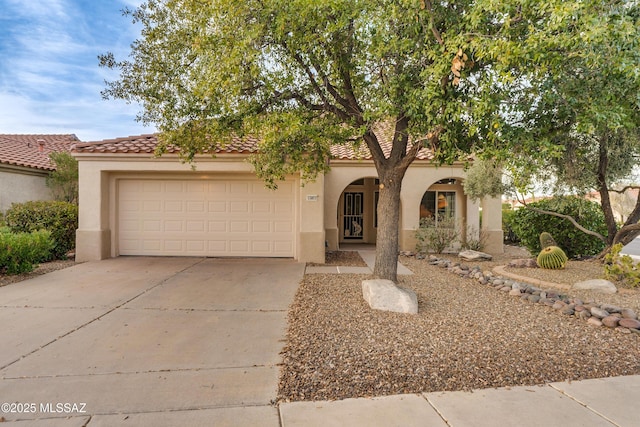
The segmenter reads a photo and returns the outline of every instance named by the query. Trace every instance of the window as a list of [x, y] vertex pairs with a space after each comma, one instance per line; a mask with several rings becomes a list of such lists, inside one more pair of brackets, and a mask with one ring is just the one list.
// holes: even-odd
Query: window
[[441, 221], [455, 221], [455, 197], [456, 193], [452, 191], [427, 191], [423, 196], [420, 206], [420, 219], [427, 218], [433, 219], [437, 225]]

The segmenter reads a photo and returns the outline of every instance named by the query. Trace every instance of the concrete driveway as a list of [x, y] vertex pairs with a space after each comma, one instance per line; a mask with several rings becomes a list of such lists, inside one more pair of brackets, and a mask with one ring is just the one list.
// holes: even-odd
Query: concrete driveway
[[278, 412], [271, 404], [276, 395], [280, 358], [287, 322], [287, 311], [304, 273], [304, 265], [290, 260], [122, 257], [105, 261], [85, 263], [19, 283], [0, 288], [0, 399], [5, 425], [65, 426], [256, 425], [279, 425]]

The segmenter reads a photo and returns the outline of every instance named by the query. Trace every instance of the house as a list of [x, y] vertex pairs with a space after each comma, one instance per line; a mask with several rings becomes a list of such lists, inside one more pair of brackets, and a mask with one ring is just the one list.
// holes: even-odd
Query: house
[[80, 140], [74, 134], [52, 135], [0, 134], [0, 212], [5, 212], [12, 204], [35, 200], [52, 200], [51, 190], [46, 185], [46, 178], [55, 168], [48, 156], [53, 152], [70, 151], [72, 145]]
[[[344, 146], [333, 146], [329, 172], [303, 185], [299, 175], [290, 176], [274, 190], [269, 190], [255, 176], [246, 156], [256, 151], [256, 140], [238, 140], [215, 151], [215, 158], [205, 154], [196, 160], [195, 168], [178, 160], [178, 149], [171, 148], [159, 158], [153, 155], [158, 141], [154, 134], [75, 144], [72, 152], [79, 162], [79, 228], [77, 232], [76, 261], [97, 260], [121, 255], [243, 257], [289, 257], [304, 262], [324, 262], [325, 249], [335, 250], [349, 243], [376, 243], [378, 183], [375, 167], [367, 152], [356, 153]], [[462, 163], [436, 168], [429, 160], [429, 153], [425, 150], [406, 172], [401, 198], [400, 249], [409, 251], [415, 250], [415, 232], [422, 216], [447, 215], [456, 218], [463, 228], [477, 234], [480, 228], [479, 211], [483, 211], [482, 231], [486, 238], [486, 252], [502, 253], [501, 199], [496, 197], [476, 203], [465, 196], [461, 184], [466, 177]], [[388, 139], [382, 138], [382, 145], [390, 148], [391, 134], [387, 132]]]

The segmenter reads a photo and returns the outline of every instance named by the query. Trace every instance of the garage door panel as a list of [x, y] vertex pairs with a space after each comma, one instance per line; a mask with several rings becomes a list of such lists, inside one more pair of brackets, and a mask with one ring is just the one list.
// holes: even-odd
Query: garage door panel
[[180, 213], [184, 211], [184, 205], [182, 201], [178, 200], [165, 200], [164, 203], [164, 207], [163, 211], [167, 213]]
[[118, 238], [120, 255], [246, 256], [289, 257], [294, 256], [295, 187], [293, 183], [282, 183], [276, 192], [266, 189], [260, 181], [252, 180], [219, 181], [215, 180], [190, 181], [186, 180], [121, 180], [119, 184], [118, 211]]
[[209, 201], [208, 204], [208, 212], [215, 213], [227, 212], [227, 202], [225, 201]]
[[252, 232], [258, 233], [271, 232], [271, 222], [267, 221], [252, 221], [251, 226]]

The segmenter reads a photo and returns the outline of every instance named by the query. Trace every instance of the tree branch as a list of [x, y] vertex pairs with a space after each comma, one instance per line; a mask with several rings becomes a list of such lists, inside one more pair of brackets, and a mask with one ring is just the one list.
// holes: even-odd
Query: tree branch
[[528, 205], [524, 199], [520, 199], [519, 195], [516, 195], [518, 201], [526, 208], [538, 213], [555, 216], [561, 218], [566, 219], [572, 223], [575, 227], [586, 234], [593, 236], [597, 238], [607, 245], [608, 245], [607, 239], [599, 233], [589, 230], [582, 226], [571, 216], [541, 209]]
[[436, 27], [433, 18], [434, 14], [433, 5], [431, 1], [430, 0], [426, 0], [425, 3], [426, 8], [430, 11], [429, 18], [429, 24], [432, 32], [436, 40], [439, 44], [443, 46], [444, 42], [442, 37], [440, 33]]
[[625, 225], [617, 232], [612, 244], [621, 243], [623, 246], [629, 243], [639, 235], [640, 235], [640, 223], [633, 224]]
[[628, 185], [619, 190], [613, 189], [609, 189], [610, 192], [614, 192], [620, 194], [622, 194], [626, 192], [627, 190], [632, 189], [640, 189], [640, 186], [636, 185]]
[[[345, 120], [349, 119], [350, 115], [345, 111], [341, 109], [337, 106], [332, 104], [326, 96], [324, 92], [319, 84], [316, 79], [311, 69], [304, 61], [301, 56], [297, 52], [293, 56], [296, 61], [302, 68], [307, 75], [309, 79], [312, 86], [321, 100], [323, 101], [323, 108], [327, 111], [335, 114], [342, 119]], [[314, 66], [319, 73], [321, 73], [321, 70]]]

